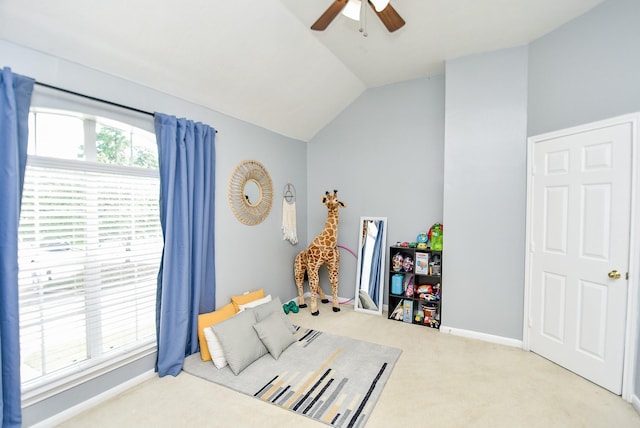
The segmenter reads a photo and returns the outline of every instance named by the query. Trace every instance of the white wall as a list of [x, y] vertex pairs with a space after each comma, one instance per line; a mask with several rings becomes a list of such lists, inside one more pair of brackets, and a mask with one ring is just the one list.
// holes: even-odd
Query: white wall
[[[388, 218], [387, 238], [389, 244], [399, 241], [414, 241], [419, 232], [427, 230], [434, 223], [442, 221], [443, 155], [444, 127], [444, 76], [438, 76], [393, 84], [368, 90], [339, 115], [308, 144], [308, 237], [309, 241], [322, 230], [327, 214], [326, 209], [319, 201], [326, 190], [338, 189], [340, 197], [348, 206], [340, 211], [339, 244], [355, 249], [358, 243], [359, 222], [360, 216], [379, 216]], [[341, 250], [340, 281], [340, 296], [354, 298], [357, 260], [347, 252]], [[321, 283], [325, 292], [330, 291], [326, 271], [321, 268]]]
[[[216, 297], [218, 307], [229, 302], [231, 296], [250, 289], [264, 288], [266, 293], [288, 300], [296, 295], [293, 277], [293, 257], [305, 245], [306, 229], [306, 199], [303, 192], [307, 185], [306, 160], [306, 144], [140, 85], [111, 75], [0, 40], [0, 66], [10, 66], [14, 72], [34, 78], [38, 81], [151, 112], [157, 111], [207, 123], [219, 130], [216, 139]], [[234, 217], [227, 200], [227, 189], [229, 177], [238, 163], [246, 159], [255, 159], [264, 164], [271, 176], [274, 187], [274, 204], [269, 216], [261, 225], [245, 226]], [[55, 414], [118, 384], [121, 379], [129, 379], [153, 369], [156, 360], [153, 356], [94, 380], [78, 389], [71, 390], [25, 409], [23, 417], [26, 426]], [[289, 180], [302, 192], [298, 200], [298, 233], [303, 242], [294, 247], [282, 239], [281, 226], [281, 204], [284, 186]]]
[[446, 95], [444, 170], [444, 242], [442, 304], [442, 328], [449, 327], [518, 340], [522, 339], [526, 178], [525, 172], [526, 160], [527, 47], [519, 47], [448, 61], [446, 65]]

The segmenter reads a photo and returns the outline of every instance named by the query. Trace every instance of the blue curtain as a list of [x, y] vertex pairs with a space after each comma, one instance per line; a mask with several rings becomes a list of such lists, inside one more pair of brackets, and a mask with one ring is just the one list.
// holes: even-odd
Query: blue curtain
[[378, 221], [375, 222], [378, 227], [372, 259], [371, 265], [373, 268], [370, 276], [369, 289], [369, 296], [376, 302], [378, 302], [379, 289], [380, 279], [382, 274], [381, 269], [385, 268], [381, 264], [381, 255], [384, 250], [382, 247], [383, 243], [382, 241], [384, 225], [383, 221]]
[[159, 157], [160, 183], [160, 214], [164, 240], [164, 246], [158, 278], [156, 323], [158, 348], [156, 369], [160, 376], [171, 375], [175, 376], [181, 371], [184, 358], [198, 351], [197, 314], [212, 311], [215, 307], [214, 219], [215, 173], [215, 129], [207, 125], [157, 113], [154, 115]]
[[22, 422], [21, 405], [20, 355], [18, 291], [18, 229], [23, 185], [27, 154], [28, 115], [34, 80], [26, 77], [13, 74], [9, 68], [2, 68], [0, 79], [0, 267], [0, 382], [2, 386], [0, 393], [0, 414], [3, 428], [20, 427]]

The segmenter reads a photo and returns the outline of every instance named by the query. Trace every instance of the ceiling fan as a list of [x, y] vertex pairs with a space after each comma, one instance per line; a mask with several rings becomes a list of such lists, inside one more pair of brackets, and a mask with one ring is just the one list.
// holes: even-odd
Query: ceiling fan
[[[390, 33], [395, 31], [405, 25], [405, 21], [391, 5], [388, 0], [362, 0], [368, 3], [383, 23]], [[350, 8], [355, 9], [359, 9], [360, 0], [334, 0], [333, 4], [325, 11], [311, 27], [312, 30], [321, 31], [325, 30], [337, 15], [349, 4]], [[354, 19], [358, 19], [348, 15]]]

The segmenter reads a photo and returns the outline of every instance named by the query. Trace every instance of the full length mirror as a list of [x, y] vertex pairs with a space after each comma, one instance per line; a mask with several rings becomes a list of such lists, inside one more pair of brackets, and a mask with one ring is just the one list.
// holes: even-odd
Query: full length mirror
[[354, 307], [356, 311], [381, 315], [383, 303], [384, 272], [385, 262], [387, 217], [361, 217], [360, 224], [356, 285]]

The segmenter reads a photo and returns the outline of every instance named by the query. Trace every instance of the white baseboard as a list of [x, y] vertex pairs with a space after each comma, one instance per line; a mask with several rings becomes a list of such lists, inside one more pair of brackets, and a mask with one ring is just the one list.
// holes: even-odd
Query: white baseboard
[[522, 349], [523, 345], [522, 339], [520, 340], [473, 331], [455, 328], [444, 325], [440, 325], [440, 332], [464, 337], [481, 340], [487, 342], [514, 347]]
[[[353, 298], [349, 298], [338, 296], [338, 301], [342, 304], [353, 302]], [[331, 294], [325, 292], [325, 295], [327, 299], [331, 302], [333, 301]], [[312, 292], [308, 291], [303, 294], [305, 298], [309, 298], [311, 297], [311, 293]], [[298, 304], [298, 296], [292, 298], [286, 302], [285, 303], [289, 302], [294, 301]], [[320, 299], [319, 295], [317, 299]]]
[[640, 398], [634, 394], [631, 395], [630, 401], [633, 407], [636, 411], [638, 413], [640, 413]]
[[52, 417], [33, 425], [32, 428], [48, 428], [56, 426], [67, 420], [80, 414], [110, 399], [135, 386], [157, 375], [153, 369], [121, 384], [72, 407]]
[[[350, 303], [353, 304], [353, 298], [349, 298], [343, 297], [338, 296], [338, 301], [339, 299], [340, 304]], [[312, 292], [308, 291], [304, 293], [304, 297], [306, 298], [310, 298], [311, 297], [311, 293]], [[298, 304], [298, 297], [293, 297], [295, 298], [292, 298], [288, 301], [286, 303], [293, 301], [297, 302]], [[388, 306], [387, 304], [383, 304], [383, 311], [388, 311]], [[331, 301], [332, 301], [332, 297], [329, 295], [325, 296]]]

